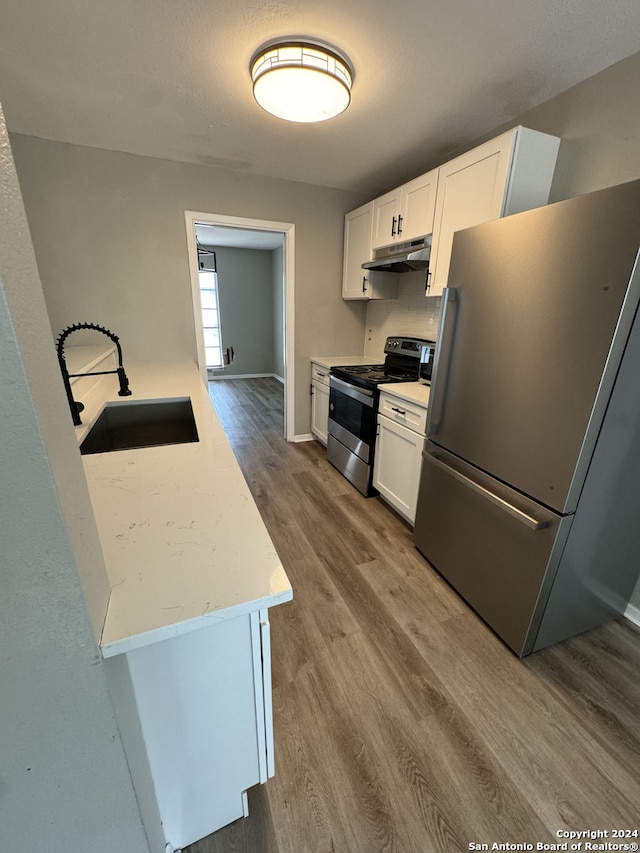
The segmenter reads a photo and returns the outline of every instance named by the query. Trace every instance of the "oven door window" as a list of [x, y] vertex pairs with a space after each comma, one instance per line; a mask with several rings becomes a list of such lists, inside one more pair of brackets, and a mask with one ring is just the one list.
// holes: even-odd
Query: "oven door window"
[[372, 398], [361, 395], [367, 402], [363, 402], [362, 398], [358, 399], [331, 387], [330, 392], [330, 408], [329, 418], [354, 436], [368, 445], [373, 445], [376, 427], [376, 413]]

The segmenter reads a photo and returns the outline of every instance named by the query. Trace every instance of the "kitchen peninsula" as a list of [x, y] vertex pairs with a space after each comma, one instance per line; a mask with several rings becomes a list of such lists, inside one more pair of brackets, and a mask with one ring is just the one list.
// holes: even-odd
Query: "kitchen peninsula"
[[268, 608], [292, 599], [293, 591], [194, 364], [126, 364], [132, 396], [122, 401], [113, 376], [104, 376], [84, 398], [83, 424], [75, 429], [80, 444], [106, 404], [124, 406], [130, 401], [190, 398], [199, 440], [192, 442], [84, 455], [83, 463], [111, 588], [101, 644], [102, 655], [107, 661], [113, 700], [150, 843], [153, 851], [179, 850], [248, 812], [246, 790], [274, 773]]

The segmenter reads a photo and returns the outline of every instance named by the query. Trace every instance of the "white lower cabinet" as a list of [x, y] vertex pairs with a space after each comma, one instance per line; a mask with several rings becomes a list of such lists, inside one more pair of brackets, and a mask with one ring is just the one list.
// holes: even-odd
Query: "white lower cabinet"
[[248, 813], [246, 790], [274, 774], [269, 625], [267, 609], [252, 613], [216, 622], [206, 627], [128, 652], [107, 660], [112, 696], [152, 853], [164, 853], [166, 843], [178, 851]]
[[329, 397], [330, 393], [329, 380], [329, 369], [312, 361], [311, 368], [312, 372], [311, 395], [311, 425], [312, 433], [326, 446], [328, 438]]
[[414, 525], [425, 437], [426, 417], [427, 408], [381, 391], [379, 408], [373, 484], [383, 498], [410, 524]]

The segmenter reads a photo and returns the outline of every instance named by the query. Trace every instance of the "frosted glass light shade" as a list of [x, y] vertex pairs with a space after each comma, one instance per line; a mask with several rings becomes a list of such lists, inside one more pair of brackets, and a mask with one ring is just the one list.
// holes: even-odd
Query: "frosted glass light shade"
[[300, 40], [264, 45], [253, 57], [250, 66], [255, 99], [261, 107], [274, 116], [290, 121], [307, 123], [323, 121], [341, 113], [349, 106], [353, 71], [347, 59], [336, 51], [317, 43]]

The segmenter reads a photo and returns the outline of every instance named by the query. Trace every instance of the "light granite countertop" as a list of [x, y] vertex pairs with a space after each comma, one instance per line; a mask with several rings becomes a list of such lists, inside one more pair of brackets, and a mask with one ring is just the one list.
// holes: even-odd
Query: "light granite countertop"
[[110, 598], [101, 643], [103, 657], [109, 657], [203, 627], [212, 621], [232, 618], [290, 600], [294, 593], [217, 416], [196, 366], [191, 363], [125, 363], [133, 396], [120, 399], [116, 376], [106, 376], [84, 400], [83, 424], [75, 429], [79, 444], [107, 402], [179, 398], [191, 398], [199, 438], [198, 442], [86, 455], [82, 458], [111, 588]]
[[310, 359], [311, 362], [318, 364], [327, 369], [340, 366], [354, 366], [376, 364], [380, 364], [384, 362], [384, 355], [378, 361], [374, 358], [370, 356], [351, 356], [312, 356]]
[[416, 403], [425, 408], [428, 408], [428, 404], [430, 391], [430, 386], [421, 382], [397, 382], [399, 383], [382, 384], [378, 386], [379, 390], [393, 395], [406, 401]]

